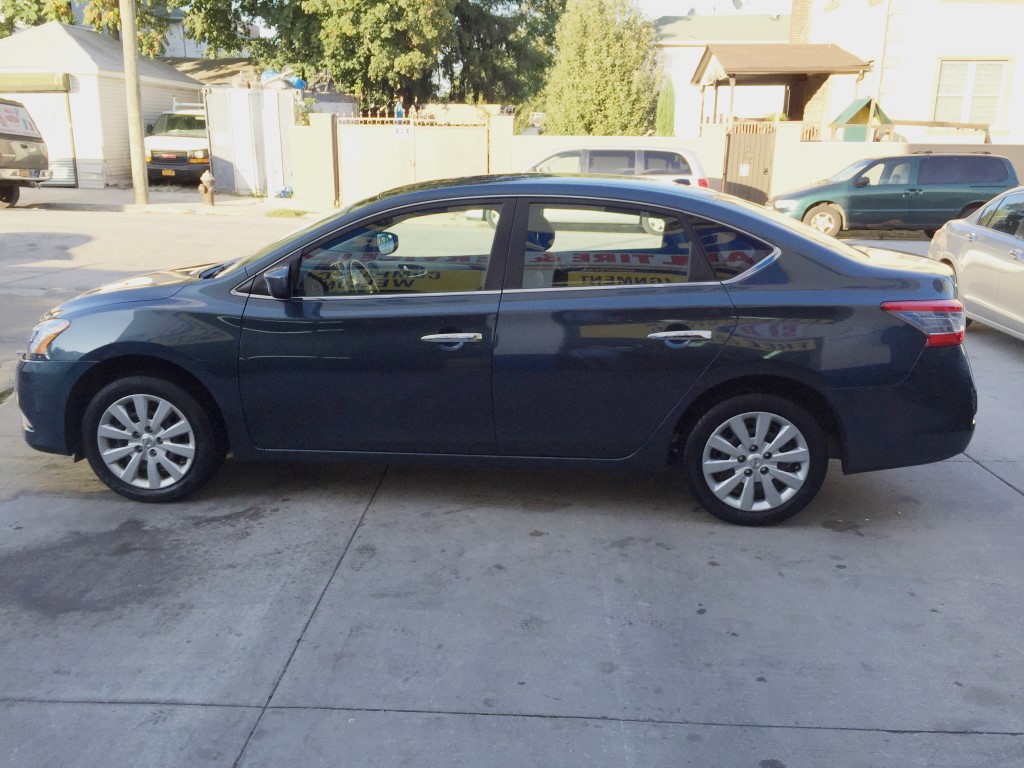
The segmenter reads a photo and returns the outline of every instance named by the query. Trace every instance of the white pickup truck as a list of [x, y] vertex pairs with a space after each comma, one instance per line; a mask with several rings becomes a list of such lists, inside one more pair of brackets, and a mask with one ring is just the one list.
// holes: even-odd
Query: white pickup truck
[[165, 179], [197, 182], [204, 172], [210, 168], [210, 154], [206, 126], [206, 113], [202, 104], [178, 104], [171, 111], [162, 113], [151, 127], [147, 126], [147, 136], [144, 141], [146, 153], [147, 173], [150, 181]]

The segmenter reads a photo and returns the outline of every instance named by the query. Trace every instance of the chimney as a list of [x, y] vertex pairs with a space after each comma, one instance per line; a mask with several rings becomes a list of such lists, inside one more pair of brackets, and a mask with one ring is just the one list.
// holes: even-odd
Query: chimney
[[813, 0], [792, 0], [789, 43], [810, 43], [810, 38]]

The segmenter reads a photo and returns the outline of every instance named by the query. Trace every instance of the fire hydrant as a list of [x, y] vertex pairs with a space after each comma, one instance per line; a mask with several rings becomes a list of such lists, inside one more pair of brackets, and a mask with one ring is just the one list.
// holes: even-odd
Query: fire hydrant
[[197, 190], [202, 194], [205, 205], [214, 206], [215, 178], [208, 168], [203, 173], [200, 178], [200, 183]]

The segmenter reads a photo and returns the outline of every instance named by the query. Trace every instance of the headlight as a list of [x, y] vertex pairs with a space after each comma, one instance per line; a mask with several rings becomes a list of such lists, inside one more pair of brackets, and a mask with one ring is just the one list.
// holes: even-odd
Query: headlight
[[147, 148], [145, 151], [145, 158], [146, 162], [151, 162], [152, 159], [151, 154], [151, 150]]
[[798, 203], [796, 200], [790, 199], [781, 199], [774, 201], [773, 206], [777, 211], [786, 211], [791, 210], [797, 207]]
[[37, 359], [48, 359], [48, 352], [51, 344], [58, 336], [70, 327], [70, 322], [62, 319], [50, 319], [39, 324], [33, 328], [28, 345], [27, 351], [30, 358]]
[[204, 149], [200, 149], [198, 150], [193, 150], [188, 152], [189, 158], [200, 159], [208, 159], [208, 150]]

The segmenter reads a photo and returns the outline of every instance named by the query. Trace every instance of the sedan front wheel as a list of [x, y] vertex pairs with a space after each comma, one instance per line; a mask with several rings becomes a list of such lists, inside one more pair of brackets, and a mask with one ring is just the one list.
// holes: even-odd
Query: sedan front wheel
[[812, 500], [822, 485], [827, 469], [828, 454], [824, 434], [813, 416], [789, 400], [770, 395], [742, 395], [719, 403], [698, 420], [685, 443], [683, 462], [687, 482], [702, 506], [715, 516], [727, 522], [743, 525], [766, 525], [784, 520], [796, 514]]
[[94, 396], [84, 414], [82, 440], [88, 460], [95, 474], [112, 490], [130, 499], [147, 502], [165, 502], [178, 500], [194, 492], [207, 481], [223, 460], [225, 451], [207, 413], [189, 393], [168, 381], [152, 377], [136, 376], [115, 381], [102, 389]]

